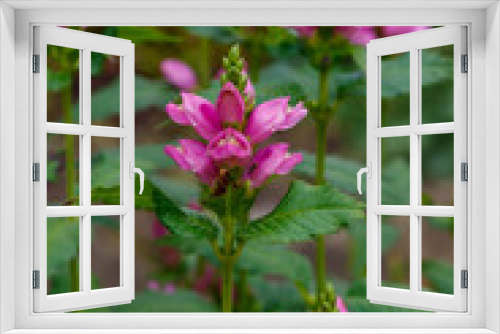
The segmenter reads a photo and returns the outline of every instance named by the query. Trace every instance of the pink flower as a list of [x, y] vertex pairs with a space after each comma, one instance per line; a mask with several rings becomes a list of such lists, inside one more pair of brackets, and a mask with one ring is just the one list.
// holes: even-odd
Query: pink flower
[[273, 133], [278, 130], [285, 119], [285, 115], [288, 108], [288, 103], [289, 97], [281, 98], [271, 100], [259, 105], [255, 109], [250, 115], [244, 133], [252, 144], [258, 143], [268, 138]]
[[211, 185], [217, 176], [217, 171], [215, 166], [208, 155], [207, 148], [204, 144], [198, 141], [190, 139], [181, 139], [179, 141], [181, 146], [177, 147], [172, 145], [166, 145], [164, 149], [165, 154], [171, 157], [182, 169], [193, 172], [206, 184]]
[[339, 296], [337, 296], [336, 301], [336, 306], [338, 311], [341, 312], [348, 312], [348, 310], [341, 297]]
[[181, 104], [180, 106], [171, 102], [166, 105], [166, 112], [175, 123], [182, 125], [189, 125], [191, 124], [189, 119], [187, 118], [187, 114], [183, 106]]
[[242, 97], [237, 89], [232, 82], [227, 82], [222, 89], [219, 94], [217, 100], [217, 110], [224, 124], [242, 124], [245, 111], [245, 105]]
[[158, 281], [154, 280], [149, 280], [151, 281], [147, 281], [147, 289], [151, 291], [159, 291], [160, 289], [160, 285]]
[[316, 32], [317, 31], [317, 27], [311, 26], [296, 26], [294, 27], [289, 27], [292, 29], [301, 37], [304, 38], [309, 38], [313, 36]]
[[393, 36], [401, 34], [405, 34], [407, 33], [425, 30], [431, 28], [427, 26], [385, 26], [383, 27], [382, 28], [384, 37], [385, 36]]
[[175, 59], [164, 59], [160, 64], [160, 68], [166, 80], [173, 85], [183, 90], [190, 91], [196, 86], [197, 82], [196, 76], [193, 70], [185, 63], [179, 60]]
[[373, 26], [340, 26], [335, 28], [335, 31], [342, 35], [345, 38], [349, 40], [352, 44], [359, 45], [365, 45], [372, 39], [376, 39], [377, 37]]
[[279, 125], [279, 130], [287, 130], [292, 128], [293, 127], [304, 118], [307, 114], [307, 109], [303, 107], [302, 101], [296, 105], [296, 106], [292, 108], [288, 107], [285, 113], [283, 122]]
[[222, 131], [215, 137], [211, 140], [208, 146], [208, 154], [213, 160], [221, 162], [223, 161], [228, 162], [236, 162], [237, 164], [243, 161], [252, 154], [252, 147], [244, 135], [238, 131], [231, 128], [227, 128]]
[[152, 228], [152, 235], [154, 239], [156, 239], [161, 237], [169, 233], [168, 229], [162, 224], [160, 222], [157, 218], [153, 221]]
[[188, 93], [182, 93], [183, 106], [186, 111], [186, 116], [190, 123], [201, 137], [207, 140], [209, 140], [219, 132], [222, 130], [222, 123], [220, 115], [210, 101], [196, 95]]
[[166, 145], [164, 149], [165, 153], [175, 160], [180, 167], [185, 170], [190, 171], [199, 172], [205, 168], [208, 163], [209, 158], [206, 154], [206, 148], [204, 144], [198, 141], [190, 139], [181, 139], [179, 141], [182, 147], [178, 147], [170, 145]]
[[244, 180], [250, 183], [251, 187], [256, 188], [260, 187], [267, 179], [269, 177], [273, 175], [285, 175], [291, 171], [296, 164], [300, 163], [302, 159], [302, 155], [298, 153], [291, 154], [287, 152], [289, 145], [286, 143], [276, 143], [278, 144], [273, 144], [258, 151], [253, 158], [249, 167], [244, 176]]
[[176, 287], [174, 283], [168, 282], [170, 283], [166, 283], [164, 290], [165, 293], [168, 294], [172, 294], [176, 291]]

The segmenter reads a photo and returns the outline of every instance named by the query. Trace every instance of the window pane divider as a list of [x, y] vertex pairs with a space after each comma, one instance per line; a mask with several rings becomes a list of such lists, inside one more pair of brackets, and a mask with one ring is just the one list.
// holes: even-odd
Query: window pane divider
[[47, 132], [53, 134], [76, 135], [85, 135], [89, 134], [93, 136], [104, 137], [119, 138], [123, 138], [129, 135], [130, 131], [124, 128], [101, 126], [92, 126], [75, 124], [71, 124], [57, 123], [47, 122]]
[[411, 134], [422, 135], [441, 134], [454, 133], [454, 122], [447, 122], [445, 123], [441, 123], [413, 125], [406, 126], [384, 127], [374, 129], [374, 134], [376, 137], [383, 138], [391, 137], [410, 136]]

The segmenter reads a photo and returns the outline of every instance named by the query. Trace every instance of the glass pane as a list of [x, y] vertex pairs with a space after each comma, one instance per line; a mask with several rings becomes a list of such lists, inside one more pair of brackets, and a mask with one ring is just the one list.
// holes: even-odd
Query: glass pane
[[[120, 192], [120, 182], [121, 176], [120, 172], [121, 150], [120, 146], [121, 138], [91, 137], [92, 163], [91, 179], [92, 195], [91, 205], [121, 205]], [[97, 190], [100, 188], [107, 188], [105, 192]]]
[[410, 97], [409, 93], [410, 87], [410, 53], [407, 52], [399, 54], [381, 56], [381, 93], [382, 97], [381, 104], [381, 123], [383, 127], [394, 126], [409, 125], [410, 121]]
[[454, 185], [453, 181], [454, 173], [454, 134], [437, 134], [435, 135], [429, 135], [421, 136], [422, 154], [422, 205], [433, 205], [454, 206]]
[[56, 218], [47, 218], [47, 291], [49, 295], [80, 291], [79, 284], [79, 243], [80, 217], [58, 217]]
[[409, 205], [410, 180], [409, 161], [409, 152], [410, 144], [409, 137], [392, 137], [388, 138], [381, 138], [381, 205]]
[[91, 124], [94, 125], [120, 127], [120, 94], [120, 57], [117, 56], [93, 52], [91, 54], [91, 64], [92, 68], [91, 85], [92, 92], [91, 103]]
[[439, 293], [450, 294], [454, 294], [453, 279], [453, 272], [454, 248], [453, 237], [454, 221], [453, 217], [421, 217], [422, 227], [422, 290]]
[[80, 137], [75, 135], [47, 134], [47, 206], [66, 206], [79, 205], [79, 144]]
[[428, 123], [453, 122], [454, 118], [454, 66], [453, 62], [454, 54], [453, 45], [439, 47], [421, 50], [421, 62], [422, 70], [421, 74], [422, 90], [421, 104], [422, 108], [422, 124]]
[[77, 124], [80, 122], [79, 117], [79, 66], [80, 50], [57, 46], [47, 45], [47, 122], [53, 122]]
[[409, 289], [410, 265], [410, 218], [407, 216], [381, 216], [381, 232], [382, 264], [381, 286], [386, 287], [391, 287], [403, 289]]
[[93, 290], [98, 289], [116, 287], [120, 287], [120, 274], [121, 270], [120, 263], [120, 251], [121, 247], [120, 228], [120, 216], [92, 216], [91, 221], [92, 244], [91, 249], [92, 282], [91, 287]]

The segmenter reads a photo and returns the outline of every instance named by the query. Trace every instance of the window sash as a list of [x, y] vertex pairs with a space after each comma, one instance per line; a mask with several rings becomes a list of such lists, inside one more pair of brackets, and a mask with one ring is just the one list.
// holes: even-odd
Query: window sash
[[[134, 298], [134, 180], [129, 177], [130, 162], [134, 160], [134, 45], [128, 41], [62, 28], [39, 26], [34, 29], [34, 54], [40, 54], [40, 73], [33, 74], [34, 86], [34, 161], [40, 163], [40, 181], [34, 184], [34, 270], [40, 270], [40, 289], [34, 289], [34, 312], [71, 311], [127, 302]], [[80, 50], [79, 65], [80, 76], [79, 113], [79, 124], [52, 123], [47, 121], [47, 44]], [[80, 291], [47, 296], [47, 217], [80, 217], [79, 222], [79, 273]], [[79, 206], [47, 206], [47, 133], [74, 135], [80, 137], [80, 149]], [[120, 56], [120, 103], [121, 125], [117, 128], [91, 125], [91, 52], [96, 52]], [[115, 288], [91, 290], [91, 216], [120, 215], [120, 265], [120, 286]], [[91, 140], [92, 136], [120, 138], [120, 181], [121, 205], [91, 205]]]
[[[460, 180], [460, 164], [467, 161], [467, 126], [466, 119], [467, 97], [467, 75], [460, 73], [461, 54], [467, 54], [465, 39], [466, 35], [466, 27], [455, 26], [429, 30], [374, 40], [367, 45], [367, 161], [372, 165], [372, 176], [367, 182], [367, 297], [374, 303], [429, 310], [466, 312], [467, 308], [467, 290], [461, 288], [461, 270], [467, 269], [467, 183]], [[454, 217], [454, 295], [447, 295], [421, 291], [421, 216]], [[421, 86], [420, 79], [421, 73], [420, 50], [454, 44], [454, 121], [447, 123], [421, 124]], [[421, 206], [421, 150], [420, 135], [454, 133], [454, 206]], [[410, 51], [410, 122], [409, 126], [381, 127], [381, 57], [385, 55], [396, 54]], [[410, 290], [405, 290], [385, 287], [381, 286], [382, 269], [381, 252], [381, 215], [392, 215], [410, 216]], [[381, 138], [404, 136], [410, 139], [410, 205], [381, 205]]]

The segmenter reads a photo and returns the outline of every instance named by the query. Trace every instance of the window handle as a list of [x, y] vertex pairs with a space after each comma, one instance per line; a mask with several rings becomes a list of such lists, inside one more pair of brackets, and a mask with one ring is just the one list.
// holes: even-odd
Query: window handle
[[361, 168], [357, 173], [357, 187], [359, 194], [362, 194], [361, 185], [361, 178], [362, 174], [367, 173], [367, 178], [371, 178], [371, 162], [367, 162], [368, 166], [364, 168]]
[[134, 179], [135, 173], [139, 174], [140, 178], [140, 189], [139, 194], [142, 195], [144, 188], [144, 172], [139, 168], [134, 167], [134, 162], [130, 162], [129, 164], [130, 176], [131, 179]]

